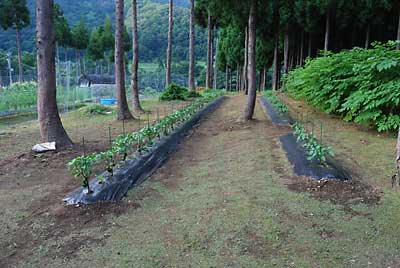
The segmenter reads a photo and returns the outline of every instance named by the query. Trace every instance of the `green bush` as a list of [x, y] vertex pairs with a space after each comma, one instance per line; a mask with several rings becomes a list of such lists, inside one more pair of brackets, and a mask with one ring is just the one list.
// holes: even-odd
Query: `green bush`
[[305, 67], [294, 70], [285, 78], [287, 90], [296, 98], [303, 99], [310, 104], [326, 112], [340, 115], [345, 121], [353, 121], [360, 124], [373, 124], [379, 131], [394, 130], [400, 126], [400, 51], [396, 51], [394, 41], [386, 44], [375, 43], [372, 49], [364, 49], [358, 48], [333, 54], [307, 61]]
[[94, 115], [104, 115], [112, 111], [110, 108], [104, 105], [98, 104], [92, 104], [79, 109], [80, 114], [83, 115], [89, 115], [87, 116]]
[[178, 85], [174, 83], [171, 83], [160, 96], [160, 100], [164, 101], [181, 100], [186, 100], [189, 91], [188, 90], [188, 89]]

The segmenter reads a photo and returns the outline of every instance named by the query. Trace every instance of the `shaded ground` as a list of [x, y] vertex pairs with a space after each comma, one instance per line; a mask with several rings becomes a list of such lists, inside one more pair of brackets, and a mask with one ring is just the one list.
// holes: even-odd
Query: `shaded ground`
[[[1, 188], [1, 201], [7, 209], [0, 214], [2, 222], [1, 236], [6, 238], [0, 244], [0, 267], [189, 267], [335, 267], [400, 267], [400, 226], [400, 199], [395, 191], [387, 190], [379, 203], [376, 189], [363, 180], [345, 184], [323, 182], [319, 185], [306, 178], [294, 177], [279, 143], [279, 136], [288, 132], [288, 128], [272, 126], [258, 104], [254, 121], [243, 123], [240, 118], [246, 100], [244, 96], [235, 96], [230, 98], [194, 131], [168, 162], [145, 183], [131, 191], [126, 199], [118, 203], [75, 208], [50, 203], [62, 192], [74, 188], [70, 180], [54, 181], [53, 187], [41, 188], [47, 183], [51, 183], [55, 176], [68, 178], [63, 164], [53, 161], [56, 157], [43, 162], [39, 159], [18, 160], [19, 166], [15, 167], [5, 164], [17, 176], [17, 167], [42, 165], [43, 182], [36, 187], [29, 177], [18, 175], [18, 182], [31, 186], [27, 190], [1, 175], [0, 182], [10, 188]], [[32, 190], [43, 191], [45, 198], [30, 194]], [[12, 210], [17, 206], [25, 208], [18, 211]]]

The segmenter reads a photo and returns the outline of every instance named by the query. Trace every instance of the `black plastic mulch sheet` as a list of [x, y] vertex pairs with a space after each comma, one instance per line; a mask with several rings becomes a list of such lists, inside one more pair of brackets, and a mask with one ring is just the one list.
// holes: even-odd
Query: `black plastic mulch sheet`
[[259, 99], [265, 111], [273, 123], [277, 125], [284, 126], [290, 126], [292, 122], [293, 123], [290, 117], [286, 114], [282, 114], [277, 111], [268, 101], [264, 96], [261, 96]]
[[[296, 138], [292, 133], [284, 136], [280, 137], [280, 141], [289, 161], [293, 166], [294, 173], [298, 176], [307, 176], [318, 180], [325, 179], [332, 179], [344, 181], [352, 179], [350, 173], [345, 170], [332, 158], [328, 157], [326, 163], [322, 164], [317, 160], [313, 160], [311, 161], [307, 159], [308, 157], [306, 149], [303, 146], [301, 142], [297, 142]], [[279, 113], [268, 101], [263, 95], [259, 99], [266, 113], [274, 124], [282, 126], [290, 126], [294, 121], [286, 114]]]
[[305, 148], [297, 141], [296, 137], [292, 134], [288, 134], [279, 138], [285, 151], [289, 161], [293, 166], [294, 171], [295, 175], [300, 176], [305, 176], [313, 178], [318, 180], [325, 179], [332, 179], [344, 181], [351, 180], [351, 175], [346, 171], [337, 163], [332, 158], [328, 158], [326, 163], [323, 165], [317, 160], [313, 160], [311, 161], [307, 159], [307, 152]]
[[[82, 187], [69, 194], [63, 201], [70, 205], [81, 204], [90, 204], [98, 202], [111, 201], [117, 201], [122, 199], [130, 189], [144, 181], [162, 165], [167, 159], [169, 155], [177, 149], [177, 145], [182, 141], [188, 131], [192, 129], [198, 122], [208, 114], [216, 110], [227, 97], [222, 96], [207, 105], [189, 120], [179, 127], [168, 136], [164, 137], [157, 141], [155, 146], [147, 153], [139, 156], [134, 160], [130, 160], [120, 169], [114, 171], [114, 176], [110, 178], [106, 172], [100, 176], [90, 181], [90, 187], [93, 193], [87, 195], [87, 191]], [[100, 177], [104, 177], [104, 183], [100, 184]]]

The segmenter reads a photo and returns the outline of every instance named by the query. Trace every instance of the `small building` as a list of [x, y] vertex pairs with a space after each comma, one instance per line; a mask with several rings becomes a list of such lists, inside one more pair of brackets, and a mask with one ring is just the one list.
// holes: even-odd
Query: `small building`
[[86, 74], [81, 76], [78, 81], [79, 87], [84, 88], [90, 88], [92, 95], [93, 100], [97, 103], [100, 103], [104, 99], [115, 99], [115, 87], [116, 89], [115, 80], [115, 76], [109, 75]]

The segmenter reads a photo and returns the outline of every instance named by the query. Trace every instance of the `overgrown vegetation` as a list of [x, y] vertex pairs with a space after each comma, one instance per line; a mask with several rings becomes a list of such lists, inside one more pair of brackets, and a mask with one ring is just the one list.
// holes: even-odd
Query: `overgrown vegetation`
[[82, 186], [88, 188], [88, 192], [90, 193], [89, 184], [89, 179], [93, 172], [92, 170], [95, 162], [103, 165], [105, 171], [113, 177], [115, 166], [123, 166], [128, 159], [135, 159], [139, 153], [139, 155], [150, 151], [150, 149], [154, 146], [156, 138], [169, 135], [176, 126], [184, 122], [190, 118], [205, 105], [217, 97], [219, 93], [215, 92], [199, 98], [189, 105], [172, 113], [169, 115], [161, 119], [154, 125], [149, 124], [137, 132], [119, 135], [114, 141], [110, 149], [97, 155], [80, 156], [70, 161], [68, 165], [71, 171], [73, 176], [82, 179]]
[[379, 131], [396, 130], [400, 125], [400, 75], [400, 51], [396, 51], [394, 41], [386, 44], [375, 43], [372, 49], [365, 49], [357, 48], [335, 54], [330, 54], [325, 57], [308, 60], [304, 68], [299, 68], [291, 72], [286, 78], [286, 86], [288, 90], [294, 97], [303, 99], [314, 106], [326, 112], [340, 115], [345, 121], [353, 121], [360, 124], [373, 124]]
[[305, 144], [303, 144], [306, 149], [308, 153], [308, 158], [306, 159], [311, 160], [316, 159], [321, 162], [319, 163], [324, 163], [326, 162], [326, 158], [328, 155], [333, 156], [334, 156], [334, 154], [331, 149], [331, 147], [322, 145], [316, 138], [314, 133], [308, 133], [304, 126], [303, 125], [299, 123], [295, 123], [293, 126], [294, 134], [297, 137], [297, 141], [301, 141]]
[[264, 91], [263, 95], [264, 95], [267, 100], [281, 113], [285, 113], [288, 112], [288, 109], [286, 105], [281, 101], [279, 97], [277, 97], [271, 90], [269, 91]]
[[165, 101], [182, 100], [186, 100], [192, 98], [196, 98], [201, 97], [201, 93], [200, 95], [199, 93], [194, 91], [190, 91], [186, 88], [179, 85], [175, 83], [171, 83], [160, 96], [160, 100]]

